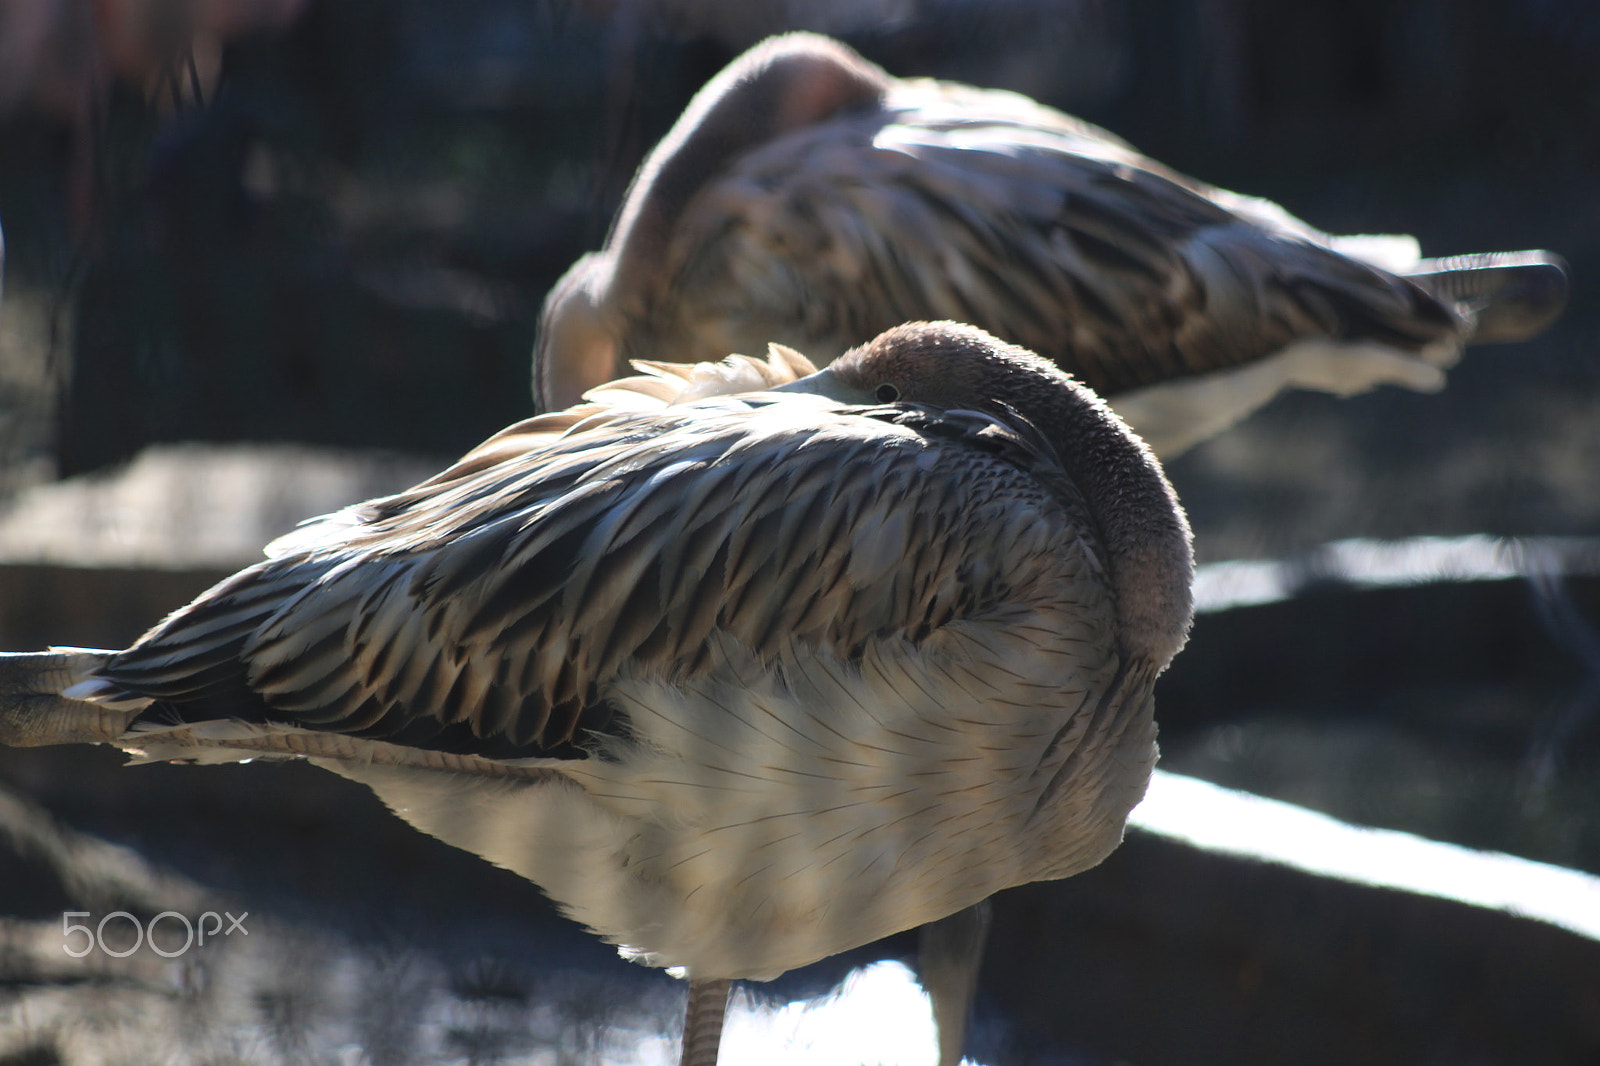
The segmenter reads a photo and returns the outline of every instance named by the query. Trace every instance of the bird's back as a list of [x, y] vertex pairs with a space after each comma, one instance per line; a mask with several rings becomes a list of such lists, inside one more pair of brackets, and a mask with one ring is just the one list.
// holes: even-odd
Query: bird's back
[[940, 317], [969, 322], [1044, 354], [1104, 394], [1250, 362], [1305, 336], [1374, 340], [1409, 350], [1459, 338], [1467, 324], [1454, 304], [1421, 284], [1340, 252], [1329, 238], [1269, 203], [1211, 188], [1160, 166], [1107, 132], [1011, 93], [913, 79], [894, 83], [876, 105], [853, 107], [775, 137], [728, 161], [687, 203], [642, 294], [638, 340], [648, 339], [651, 357], [690, 362], [764, 350], [769, 341], [793, 345], [821, 363], [900, 321]]

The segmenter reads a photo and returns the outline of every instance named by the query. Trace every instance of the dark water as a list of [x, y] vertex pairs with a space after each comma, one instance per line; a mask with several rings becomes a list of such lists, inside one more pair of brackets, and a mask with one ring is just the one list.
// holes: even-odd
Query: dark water
[[[1170, 466], [1206, 559], [1274, 558], [1294, 573], [1291, 598], [1206, 614], [1158, 694], [1166, 767], [1317, 807], [1340, 817], [1600, 872], [1600, 592], [1586, 563], [1486, 579], [1363, 588], [1303, 554], [1342, 537], [1590, 536], [1600, 528], [1600, 307], [1589, 279], [1600, 276], [1600, 15], [1578, 0], [1051, 3], [927, 0], [876, 20], [840, 9], [847, 38], [892, 70], [1012, 86], [1107, 125], [1157, 157], [1211, 182], [1277, 200], [1324, 230], [1417, 233], [1427, 254], [1545, 246], [1573, 264], [1574, 300], [1559, 325], [1534, 343], [1470, 351], [1441, 395], [1291, 396]], [[0, 124], [0, 216], [7, 230], [6, 309], [0, 317], [0, 490], [125, 459], [154, 441], [286, 441], [450, 455], [528, 411], [527, 362], [542, 293], [577, 254], [596, 245], [636, 163], [698, 85], [776, 18], [758, 4], [724, 17], [711, 5], [618, 5], [609, 22], [581, 3], [314, 1], [290, 32], [232, 40], [207, 106], [166, 110], [126, 84], [108, 90], [85, 125], [18, 106]], [[563, 922], [530, 885], [410, 832], [357, 788], [300, 766], [122, 768], [110, 752], [2, 751], [0, 784], [93, 836], [83, 851], [26, 809], [7, 810], [0, 879], [0, 1066], [126, 1062], [648, 1062], [682, 991]], [[1254, 865], [1135, 835], [1100, 871], [1001, 898], [973, 1048], [997, 1063], [1600, 1062], [1600, 963], [1593, 943], [1528, 922]], [[0, 647], [120, 643], [217, 576], [208, 572], [0, 567]], [[74, 961], [60, 953], [62, 910], [249, 909], [252, 934], [205, 955]], [[908, 938], [799, 976], [784, 992], [821, 991], [856, 961], [911, 955]], [[95, 840], [131, 847], [126, 861], [96, 850]]]

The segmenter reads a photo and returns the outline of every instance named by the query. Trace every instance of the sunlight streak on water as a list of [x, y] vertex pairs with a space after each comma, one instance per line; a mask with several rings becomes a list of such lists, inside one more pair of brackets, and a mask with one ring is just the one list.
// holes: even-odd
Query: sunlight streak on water
[[899, 962], [882, 961], [852, 973], [837, 992], [821, 999], [773, 1007], [755, 1005], [736, 992], [724, 1030], [721, 1060], [730, 1063], [758, 1062], [775, 1066], [834, 1063], [867, 1066], [931, 1066], [937, 1059], [937, 1042], [929, 1001], [911, 971]]
[[1537, 537], [1509, 539], [1482, 535], [1454, 537], [1418, 537], [1393, 541], [1354, 539], [1332, 542], [1290, 560], [1234, 560], [1203, 565], [1197, 569], [1194, 588], [1197, 611], [1202, 613], [1287, 600], [1309, 582], [1328, 581], [1360, 588], [1389, 587], [1432, 583], [1505, 579], [1542, 571], [1573, 574], [1600, 573], [1600, 539], [1585, 537]]
[[1326, 876], [1464, 902], [1551, 923], [1589, 938], [1600, 939], [1600, 877], [1496, 852], [1478, 851], [1401, 832], [1351, 825], [1312, 810], [1157, 770], [1144, 801], [1131, 815], [1129, 825], [1209, 850], [1261, 859]]

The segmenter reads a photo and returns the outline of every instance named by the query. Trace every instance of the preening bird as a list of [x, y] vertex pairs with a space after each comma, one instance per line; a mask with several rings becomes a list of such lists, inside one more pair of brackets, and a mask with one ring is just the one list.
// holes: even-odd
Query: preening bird
[[1526, 339], [1553, 321], [1566, 301], [1566, 276], [1559, 259], [1542, 251], [1421, 260], [1411, 237], [1336, 237], [1319, 232], [1270, 202], [1217, 189], [1173, 172], [1106, 131], [1014, 94], [925, 79], [898, 80], [832, 39], [797, 32], [768, 40], [741, 56], [703, 88], [637, 173], [603, 249], [580, 259], [547, 296], [534, 355], [534, 397], [544, 410], [576, 403], [586, 390], [626, 374], [633, 358], [697, 363], [782, 342], [823, 364], [896, 323], [929, 318], [968, 322], [1048, 357], [1106, 398], [1159, 455], [1170, 456], [1228, 427], [1288, 387], [1352, 394], [1386, 383], [1437, 391], [1465, 343]]
[[418, 487], [322, 518], [273, 543], [267, 560], [226, 579], [121, 651], [58, 650], [0, 657], [0, 743], [105, 742], [147, 759], [221, 760], [297, 755], [368, 786], [412, 825], [532, 879], [571, 916], [644, 963], [684, 968], [691, 982], [684, 1061], [713, 1063], [729, 978], [762, 979], [961, 910], [1010, 885], [1075, 875], [1115, 848], [1156, 760], [1151, 686], [1185, 641], [1191, 618], [1189, 528], [1157, 461], [1102, 402], [1047, 361], [964, 325], [919, 323], [899, 327], [780, 389], [637, 409], [596, 404], [514, 425]]

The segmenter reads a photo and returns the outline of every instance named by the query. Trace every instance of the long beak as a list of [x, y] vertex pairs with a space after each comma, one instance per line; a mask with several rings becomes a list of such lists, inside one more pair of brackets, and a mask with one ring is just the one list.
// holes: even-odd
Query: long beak
[[790, 383], [775, 387], [768, 391], [813, 394], [847, 404], [870, 404], [874, 402], [871, 396], [845, 386], [829, 367]]

